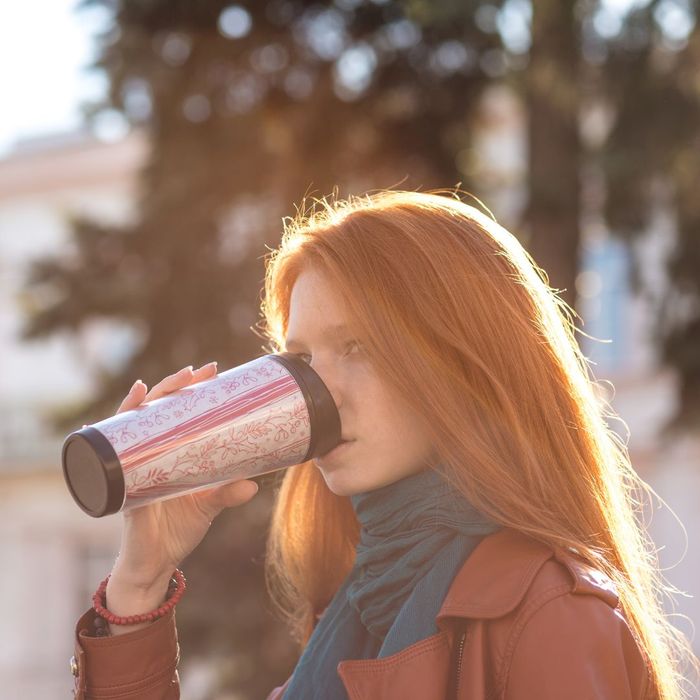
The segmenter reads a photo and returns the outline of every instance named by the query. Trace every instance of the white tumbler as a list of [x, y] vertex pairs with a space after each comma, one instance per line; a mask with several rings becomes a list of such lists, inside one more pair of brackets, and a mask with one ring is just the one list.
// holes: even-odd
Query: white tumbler
[[326, 453], [341, 441], [340, 418], [332, 396], [316, 372], [292, 352], [266, 355], [220, 373], [216, 377], [187, 386], [168, 395], [88, 426], [68, 435], [62, 449], [63, 473], [72, 496], [80, 507], [91, 516], [99, 517], [229, 482], [249, 478], [295, 465]]

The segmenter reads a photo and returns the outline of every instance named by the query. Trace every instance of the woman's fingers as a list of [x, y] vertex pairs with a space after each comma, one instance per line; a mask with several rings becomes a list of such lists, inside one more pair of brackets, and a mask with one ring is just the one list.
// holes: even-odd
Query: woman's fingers
[[143, 402], [143, 398], [148, 387], [140, 380], [138, 380], [132, 387], [129, 392], [120, 405], [116, 413], [119, 413], [134, 409]]
[[166, 377], [153, 387], [144, 397], [143, 402], [147, 402], [163, 396], [187, 385], [190, 383], [193, 375], [192, 367], [188, 366], [173, 374]]
[[211, 377], [216, 374], [216, 363], [210, 363], [195, 370], [190, 366], [183, 368], [178, 372], [165, 378], [151, 389], [144, 398], [142, 402], [147, 402], [169, 394], [179, 389], [189, 385]]
[[199, 368], [193, 371], [193, 383], [205, 380], [214, 376], [217, 374], [217, 362], [215, 361], [206, 364]]
[[177, 372], [164, 378], [149, 391], [146, 385], [140, 379], [136, 382], [119, 407], [117, 413], [132, 410], [145, 402], [160, 398], [188, 385], [213, 377], [217, 372], [217, 362], [211, 362], [195, 370], [190, 366], [183, 368]]
[[258, 490], [258, 484], [252, 480], [242, 480], [207, 489], [192, 494], [197, 501], [198, 506], [205, 514], [208, 520], [213, 520], [224, 508], [241, 505], [252, 499]]

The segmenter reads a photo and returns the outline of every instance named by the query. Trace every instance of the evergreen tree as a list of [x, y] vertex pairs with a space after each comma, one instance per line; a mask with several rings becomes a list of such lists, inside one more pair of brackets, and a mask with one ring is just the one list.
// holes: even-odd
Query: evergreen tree
[[[64, 329], [76, 330], [96, 316], [126, 322], [142, 333], [142, 344], [116, 373], [104, 367], [95, 397], [84, 406], [70, 407], [55, 422], [62, 432], [111, 414], [137, 376], [151, 385], [182, 366], [217, 359], [222, 370], [264, 352], [255, 330], [265, 251], [278, 245], [282, 219], [306, 195], [340, 194], [394, 186], [425, 189], [461, 184], [478, 195], [480, 186], [460, 170], [459, 154], [468, 150], [480, 95], [491, 82], [505, 80], [520, 95], [528, 116], [527, 204], [518, 234], [564, 298], [574, 307], [585, 170], [591, 166], [603, 171], [607, 196], [606, 214], [614, 232], [632, 239], [649, 220], [650, 184], [660, 180], [671, 184], [681, 241], [669, 268], [673, 287], [661, 310], [660, 339], [666, 360], [682, 372], [681, 417], [696, 415], [700, 392], [699, 212], [692, 188], [698, 171], [697, 28], [675, 45], [662, 17], [672, 2], [652, 1], [629, 13], [615, 36], [599, 33], [595, 20], [602, 2], [500, 0], [496, 1], [348, 0], [325, 1], [275, 0], [229, 4], [221, 0], [85, 0], [115, 11], [114, 25], [100, 40], [99, 62], [111, 81], [108, 101], [91, 109], [116, 108], [148, 135], [151, 150], [141, 176], [137, 220], [119, 228], [79, 218], [73, 228], [77, 254], [70, 258], [46, 258], [34, 266], [28, 288], [51, 286], [56, 299], [28, 319], [24, 338], [41, 338]], [[244, 508], [223, 514], [189, 560], [191, 589], [178, 614], [184, 657], [222, 654], [221, 687], [248, 697], [261, 697], [290, 671], [297, 657], [279, 624], [268, 614], [262, 575], [262, 554], [272, 487]], [[590, 101], [600, 101], [610, 108], [613, 129], [600, 152], [581, 141], [579, 123]], [[515, 13], [526, 18], [527, 45], [514, 48], [505, 19]], [[692, 26], [698, 7], [686, 2], [681, 10]]]
[[[142, 343], [118, 373], [104, 368], [94, 399], [57, 417], [57, 429], [66, 430], [111, 415], [136, 377], [150, 385], [183, 366], [218, 359], [220, 371], [249, 360], [263, 349], [255, 330], [265, 251], [279, 243], [281, 220], [305, 194], [323, 195], [399, 185], [408, 188], [442, 187], [463, 180], [455, 164], [456, 153], [468, 146], [470, 120], [489, 79], [478, 58], [499, 45], [499, 37], [479, 30], [462, 3], [448, 3], [431, 13], [420, 3], [303, 2], [278, 0], [230, 5], [222, 1], [90, 0], [84, 4], [115, 8], [114, 27], [102, 37], [99, 62], [111, 80], [107, 107], [116, 108], [149, 136], [150, 153], [141, 178], [136, 222], [119, 228], [80, 218], [74, 223], [75, 257], [42, 259], [34, 268], [28, 284], [55, 288], [56, 300], [28, 320], [25, 338], [39, 338], [66, 328], [74, 330], [96, 317], [114, 319], [144, 330]], [[270, 485], [251, 504], [218, 517], [210, 533], [185, 563], [191, 586], [177, 613], [184, 658], [224, 659], [219, 670], [221, 686], [244, 697], [261, 698], [289, 673], [296, 659], [286, 632], [268, 611], [261, 561], [274, 480], [262, 480]]]
[[574, 2], [555, 0], [532, 2], [531, 38], [528, 65], [519, 81], [527, 115], [528, 159], [527, 182], [528, 200], [523, 223], [527, 239], [526, 247], [539, 266], [547, 272], [549, 282], [569, 305], [575, 308], [576, 300], [575, 281], [579, 266], [582, 183], [580, 174], [584, 153], [579, 132], [584, 64], [581, 54], [581, 19]]
[[455, 163], [456, 153], [468, 146], [470, 120], [488, 80], [478, 58], [499, 44], [498, 37], [479, 30], [461, 3], [446, 3], [440, 12], [427, 12], [421, 3], [303, 2], [272, 1], [229, 6], [221, 0], [201, 2], [87, 0], [86, 5], [116, 6], [115, 27], [102, 38], [99, 64], [110, 78], [109, 103], [148, 133], [152, 151], [141, 177], [139, 215], [135, 224], [116, 228], [81, 219], [74, 226], [77, 255], [69, 261], [56, 257], [38, 262], [29, 285], [50, 285], [57, 291], [56, 300], [28, 320], [24, 338], [39, 338], [66, 327], [74, 329], [97, 315], [129, 322], [148, 331], [144, 343], [115, 375], [104, 371], [95, 400], [61, 417], [57, 425], [61, 430], [108, 414], [116, 406], [137, 376], [151, 382], [182, 366], [217, 359], [221, 368], [240, 363], [262, 349], [250, 326], [255, 322], [263, 271], [262, 254], [280, 240], [281, 220], [304, 195], [323, 195], [397, 185], [424, 188], [450, 186], [464, 180]]
[[[679, 237], [666, 266], [670, 285], [656, 309], [655, 342], [661, 347], [661, 361], [678, 370], [680, 390], [676, 410], [666, 427], [672, 432], [698, 427], [700, 416], [700, 201], [696, 189], [700, 176], [700, 91], [697, 77], [700, 71], [700, 29], [698, 22], [700, 3], [652, 1], [632, 9], [619, 31], [607, 41], [602, 84], [604, 98], [613, 119], [601, 160], [607, 183], [606, 215], [614, 232], [629, 241], [654, 223], [653, 216], [661, 197], [674, 216]], [[646, 292], [639, 275], [635, 275], [637, 289]]]

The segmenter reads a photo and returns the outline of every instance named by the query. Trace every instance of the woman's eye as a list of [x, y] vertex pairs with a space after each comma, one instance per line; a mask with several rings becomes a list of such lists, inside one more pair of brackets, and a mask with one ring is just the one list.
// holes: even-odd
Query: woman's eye
[[[344, 355], [353, 354], [353, 349], [358, 351], [361, 349], [361, 345], [356, 341], [350, 341], [345, 347], [345, 351]], [[304, 353], [295, 353], [304, 363], [310, 364], [311, 360], [311, 355]]]

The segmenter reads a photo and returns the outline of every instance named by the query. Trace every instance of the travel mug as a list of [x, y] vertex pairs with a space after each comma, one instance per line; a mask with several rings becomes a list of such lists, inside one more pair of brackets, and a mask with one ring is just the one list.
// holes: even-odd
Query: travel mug
[[228, 482], [252, 477], [298, 464], [326, 453], [341, 441], [340, 418], [332, 396], [317, 373], [296, 355], [287, 352], [263, 356], [130, 410], [85, 427], [68, 435], [62, 447], [62, 467], [67, 486], [78, 505], [91, 516], [100, 517]]

